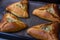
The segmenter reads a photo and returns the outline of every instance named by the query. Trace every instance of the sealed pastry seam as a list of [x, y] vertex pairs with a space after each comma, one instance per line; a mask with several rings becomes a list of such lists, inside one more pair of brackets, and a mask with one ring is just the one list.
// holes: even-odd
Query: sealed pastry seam
[[5, 14], [4, 15], [1, 21], [0, 26], [1, 24], [0, 28], [1, 30], [0, 31], [3, 32], [15, 32], [26, 28], [27, 27], [25, 23], [20, 20], [17, 19], [19, 18], [15, 18], [17, 17], [9, 13], [7, 13]]
[[28, 0], [22, 0], [22, 1], [14, 3], [10, 5], [5, 9], [18, 17], [20, 17], [24, 18], [28, 17]]
[[[43, 19], [55, 22], [59, 22], [60, 24], [60, 18], [58, 14], [59, 9], [58, 11], [57, 9], [59, 8], [57, 6], [58, 5], [54, 4], [50, 4], [46, 5], [34, 10], [33, 13], [33, 15], [35, 15]], [[55, 7], [54, 5], [57, 5]]]
[[50, 23], [37, 25], [32, 27], [27, 30], [27, 33], [31, 36], [37, 39], [46, 40], [58, 40], [58, 30], [59, 26], [58, 28], [59, 23], [53, 22], [55, 23]]

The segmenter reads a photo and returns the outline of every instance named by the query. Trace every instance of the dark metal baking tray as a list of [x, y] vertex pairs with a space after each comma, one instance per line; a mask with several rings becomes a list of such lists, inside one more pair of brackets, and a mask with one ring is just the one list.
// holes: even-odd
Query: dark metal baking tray
[[48, 2], [53, 3], [60, 3], [60, 0], [29, 0], [32, 1], [38, 1], [43, 2], [47, 2], [50, 3]]
[[[48, 21], [41, 19], [33, 15], [32, 12], [33, 10], [46, 4], [48, 3], [42, 2], [30, 1], [29, 2], [29, 16], [31, 17], [26, 19], [22, 18], [18, 18], [20, 19], [28, 25], [28, 28], [24, 30], [18, 32], [12, 33], [8, 33], [0, 32], [0, 37], [3, 37], [4, 38], [18, 40], [16, 39], [21, 40], [36, 40], [30, 36], [26, 33], [27, 29], [32, 26], [35, 25], [43, 23], [47, 23]], [[7, 6], [15, 2], [20, 1], [18, 0], [2, 0], [2, 2], [0, 4], [0, 20], [1, 20], [6, 11], [7, 10], [5, 10]], [[58, 3], [58, 5], [59, 5], [59, 4]]]

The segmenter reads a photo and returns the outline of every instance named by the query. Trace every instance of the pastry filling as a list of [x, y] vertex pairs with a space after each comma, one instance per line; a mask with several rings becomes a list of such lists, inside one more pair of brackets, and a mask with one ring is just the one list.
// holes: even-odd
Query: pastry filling
[[7, 16], [7, 21], [9, 22], [13, 22], [18, 21], [10, 16]]
[[15, 19], [8, 15], [7, 18], [7, 22], [16, 22], [18, 24], [24, 23], [19, 20]]
[[25, 5], [19, 4], [15, 5], [23, 9], [24, 11], [26, 9]]
[[50, 7], [50, 8], [47, 9], [48, 12], [53, 13], [54, 13], [54, 9]]
[[52, 29], [52, 28], [49, 24], [47, 27], [47, 25], [41, 29], [45, 30], [44, 31], [50, 32]]
[[56, 15], [53, 8], [51, 8], [51, 7], [46, 10], [49, 12], [53, 17], [54, 15], [54, 17], [59, 19], [60, 20], [58, 17], [56, 17]]

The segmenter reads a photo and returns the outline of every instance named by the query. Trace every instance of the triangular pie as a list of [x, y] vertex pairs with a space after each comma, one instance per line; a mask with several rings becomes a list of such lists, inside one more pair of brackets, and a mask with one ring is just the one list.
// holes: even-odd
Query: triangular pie
[[54, 23], [41, 24], [39, 25], [34, 26], [27, 30], [27, 33], [31, 36], [37, 39], [46, 40], [58, 40], [58, 27], [59, 29], [58, 25], [60, 24], [54, 22]]
[[26, 18], [28, 17], [28, 0], [22, 0], [19, 2], [17, 2], [10, 5], [6, 8], [6, 10], [19, 17]]
[[6, 13], [3, 17], [0, 24], [0, 31], [3, 32], [15, 32], [23, 29], [26, 28], [26, 24], [24, 23], [20, 20], [19, 20], [13, 15], [9, 13]]
[[54, 21], [60, 22], [60, 18], [58, 14], [58, 10], [59, 12], [58, 7], [56, 4], [48, 4], [46, 5], [34, 10], [33, 13], [33, 15], [35, 15], [41, 18], [51, 21], [56, 22]]

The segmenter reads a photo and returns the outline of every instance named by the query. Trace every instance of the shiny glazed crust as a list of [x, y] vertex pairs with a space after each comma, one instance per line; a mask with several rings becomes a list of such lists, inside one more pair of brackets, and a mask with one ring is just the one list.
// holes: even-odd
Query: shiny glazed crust
[[43, 19], [44, 19], [55, 22], [59, 22], [60, 24], [60, 18], [58, 14], [58, 6], [55, 4], [48, 4], [46, 5], [34, 10], [33, 13], [33, 15], [35, 15]]
[[[46, 40], [58, 40], [58, 25], [60, 24], [53, 22], [55, 23], [50, 23], [44, 24], [36, 25], [28, 29], [27, 32], [29, 35], [37, 39]], [[46, 28], [45, 29], [45, 27], [46, 27]], [[48, 27], [50, 28], [47, 28]]]
[[28, 17], [28, 0], [22, 0], [19, 2], [17, 2], [10, 5], [6, 8], [6, 10], [19, 17], [25, 18]]
[[26, 28], [27, 27], [25, 23], [24, 24], [21, 20], [17, 20], [19, 19], [17, 18], [13, 15], [9, 13], [6, 13], [3, 17], [0, 24], [0, 31], [3, 32], [15, 32]]

